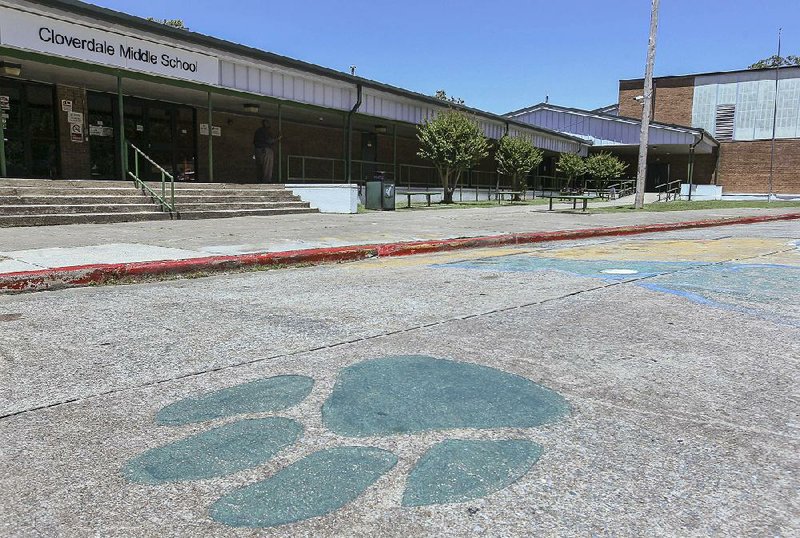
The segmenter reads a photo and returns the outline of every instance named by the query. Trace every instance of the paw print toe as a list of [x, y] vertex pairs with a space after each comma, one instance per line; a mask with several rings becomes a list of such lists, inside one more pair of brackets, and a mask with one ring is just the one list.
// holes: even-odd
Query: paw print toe
[[234, 491], [220, 498], [210, 509], [211, 517], [218, 522], [234, 527], [270, 527], [299, 521], [327, 514], [352, 501], [379, 478], [396, 465], [398, 459], [391, 452], [371, 447], [351, 446], [333, 448], [316, 452], [283, 469], [265, 480]]
[[521, 440], [444, 440], [426, 452], [409, 474], [402, 502], [403, 506], [418, 506], [462, 502], [483, 497], [508, 486], [526, 474], [539, 458], [543, 449], [533, 441]]
[[211, 429], [195, 435], [148, 451], [130, 461], [122, 471], [129, 481], [144, 483], [158, 483], [212, 478], [229, 474], [259, 465], [274, 457], [280, 450], [295, 443], [304, 430], [298, 422], [286, 418], [276, 417], [272, 418], [242, 420]]
[[303, 401], [309, 394], [315, 383], [310, 377], [295, 375], [286, 375], [262, 379], [212, 392], [197, 398], [186, 398], [163, 408], [156, 414], [156, 423], [164, 425], [182, 425], [242, 414], [273, 412], [291, 407]]

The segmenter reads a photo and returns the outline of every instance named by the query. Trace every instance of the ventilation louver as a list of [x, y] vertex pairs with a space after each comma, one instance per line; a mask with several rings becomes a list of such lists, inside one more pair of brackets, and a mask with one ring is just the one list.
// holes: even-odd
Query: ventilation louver
[[716, 113], [715, 136], [718, 140], [725, 141], [733, 139], [734, 129], [735, 105], [731, 104], [726, 104], [716, 106]]

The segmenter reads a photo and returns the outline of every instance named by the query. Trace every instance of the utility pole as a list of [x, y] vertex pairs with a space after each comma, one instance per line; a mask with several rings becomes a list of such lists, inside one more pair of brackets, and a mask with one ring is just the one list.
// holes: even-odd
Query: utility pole
[[768, 202], [771, 202], [773, 194], [773, 184], [774, 162], [775, 150], [776, 128], [778, 101], [779, 77], [781, 46], [781, 27], [778, 30], [778, 38], [777, 53], [778, 61], [775, 70], [775, 94], [773, 116], [773, 122], [771, 146], [770, 166], [768, 190]]
[[659, 0], [652, 0], [650, 29], [644, 85], [642, 118], [636, 190], [635, 203], [635, 209], [643, 209], [644, 201], [647, 167], [647, 161], [649, 126], [652, 106], [653, 67], [655, 58], [658, 18]]

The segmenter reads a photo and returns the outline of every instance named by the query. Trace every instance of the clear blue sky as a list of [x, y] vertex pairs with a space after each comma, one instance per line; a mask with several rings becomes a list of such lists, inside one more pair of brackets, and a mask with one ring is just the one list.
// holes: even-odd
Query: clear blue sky
[[[358, 75], [428, 94], [444, 88], [449, 94], [464, 98], [468, 105], [500, 114], [544, 100], [546, 94], [552, 103], [590, 109], [617, 101], [618, 79], [643, 77], [649, 24], [649, 0], [394, 0], [222, 0], [161, 0], [157, 2], [136, 0], [94, 0], [95, 4], [145, 17], [182, 18], [191, 30], [344, 71], [352, 64], [358, 65]], [[775, 53], [777, 28], [783, 26], [783, 54], [800, 55], [800, 0], [662, 0], [659, 24], [656, 76], [743, 68], [757, 60]]]

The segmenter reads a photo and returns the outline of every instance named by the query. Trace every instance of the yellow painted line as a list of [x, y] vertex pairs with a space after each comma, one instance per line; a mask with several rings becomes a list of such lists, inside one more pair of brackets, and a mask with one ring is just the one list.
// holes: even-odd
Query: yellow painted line
[[417, 267], [426, 265], [448, 263], [457, 261], [518, 254], [530, 253], [542, 250], [542, 248], [495, 248], [493, 249], [482, 249], [411, 256], [384, 258], [363, 261], [353, 264], [348, 264], [341, 267], [352, 270]]
[[753, 238], [728, 238], [716, 240], [669, 240], [625, 241], [567, 248], [549, 251], [537, 255], [553, 258], [579, 260], [658, 261], [685, 261], [718, 262], [736, 259], [763, 256], [776, 251], [786, 249], [788, 245], [785, 239]]

